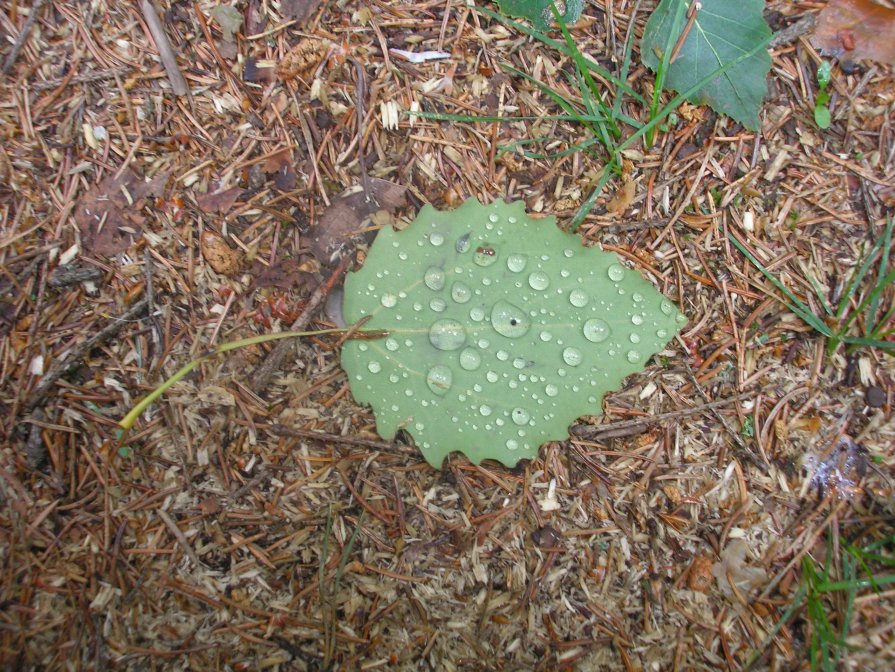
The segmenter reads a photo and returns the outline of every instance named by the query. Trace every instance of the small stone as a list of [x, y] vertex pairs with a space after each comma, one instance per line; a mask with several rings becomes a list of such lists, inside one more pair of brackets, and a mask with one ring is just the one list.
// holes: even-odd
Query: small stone
[[887, 396], [885, 390], [875, 385], [874, 385], [867, 388], [865, 395], [865, 399], [868, 406], [872, 408], [880, 408], [887, 402]]

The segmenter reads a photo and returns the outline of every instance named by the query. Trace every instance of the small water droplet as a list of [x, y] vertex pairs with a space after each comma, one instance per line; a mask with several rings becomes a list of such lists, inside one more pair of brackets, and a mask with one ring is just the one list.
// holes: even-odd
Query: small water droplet
[[604, 341], [611, 335], [611, 330], [609, 326], [604, 320], [597, 318], [593, 318], [586, 321], [583, 326], [583, 334], [589, 341], [597, 343]]
[[623, 278], [625, 273], [624, 269], [621, 265], [617, 264], [613, 264], [608, 268], [607, 272], [610, 279], [615, 282], [620, 282]]
[[471, 289], [463, 282], [455, 282], [451, 289], [451, 298], [458, 303], [465, 303], [469, 301], [472, 295]]
[[563, 253], [565, 257], [570, 258], [574, 255], [574, 251], [571, 249], [565, 249]]
[[687, 317], [680, 313], [678, 313], [675, 318], [675, 321], [679, 324], [683, 324], [687, 322]]
[[432, 345], [440, 350], [450, 351], [459, 349], [465, 343], [466, 337], [465, 331], [462, 325], [455, 320], [449, 319], [440, 319], [433, 323], [429, 331], [429, 339]]
[[640, 334], [632, 333], [629, 337], [630, 341], [635, 344], [639, 343], [641, 340]]
[[460, 237], [457, 241], [455, 245], [455, 250], [459, 253], [464, 253], [468, 251], [471, 245], [470, 240], [470, 235], [472, 235], [468, 232]]
[[429, 369], [426, 379], [427, 385], [432, 392], [442, 397], [452, 387], [453, 373], [449, 367], [442, 365], [436, 365]]
[[482, 416], [490, 416], [492, 412], [492, 408], [486, 404], [482, 404], [479, 408], [479, 412], [480, 412]]
[[478, 369], [481, 363], [481, 356], [479, 352], [473, 348], [467, 347], [460, 352], [459, 359], [460, 366], [465, 370], [470, 371]]
[[509, 357], [509, 353], [503, 350], [499, 350], [496, 354], [497, 359], [501, 361], [506, 361]]
[[540, 333], [540, 340], [544, 342], [548, 342], [552, 340], [553, 336], [551, 332], [547, 331], [544, 331]]
[[389, 308], [394, 307], [397, 303], [397, 296], [391, 293], [387, 293], [382, 295], [380, 301], [383, 306]]
[[481, 349], [485, 350], [489, 347], [490, 343], [487, 339], [482, 338], [477, 341], [477, 344]]
[[552, 384], [548, 384], [545, 388], [545, 392], [548, 397], [556, 397], [559, 393], [559, 389], [556, 385]]
[[400, 260], [405, 261], [407, 260], [408, 256], [407, 252], [401, 251], [398, 256]]
[[424, 275], [424, 282], [426, 286], [434, 291], [439, 291], [445, 286], [445, 275], [442, 269], [434, 266], [427, 269]]
[[362, 352], [366, 352], [369, 348], [369, 346], [365, 343], [361, 343], [358, 345], [358, 349]]
[[640, 353], [634, 350], [629, 350], [626, 356], [627, 360], [631, 363], [636, 363], [640, 361], [641, 357]]
[[495, 383], [499, 378], [498, 374], [496, 372], [492, 371], [488, 371], [486, 374], [486, 379], [488, 382]]
[[568, 347], [563, 350], [562, 355], [564, 362], [570, 366], [579, 366], [583, 360], [583, 354], [578, 348], [572, 347]]
[[436, 247], [441, 246], [444, 242], [444, 237], [441, 233], [437, 232], [430, 233], [429, 239], [431, 244]]
[[516, 358], [513, 360], [513, 364], [514, 368], [521, 369], [525, 368], [527, 363], [524, 359], [520, 358]]
[[513, 253], [508, 256], [507, 261], [507, 266], [510, 271], [515, 272], [519, 272], [523, 271], [527, 264], [527, 256], [523, 254]]
[[485, 312], [483, 308], [476, 306], [471, 309], [469, 315], [471, 320], [478, 322], [482, 321], [485, 317]]
[[499, 220], [499, 216], [496, 214], [493, 214], [493, 213], [489, 215], [489, 221], [492, 223], [497, 223]]
[[583, 307], [587, 305], [589, 301], [589, 295], [581, 289], [573, 289], [569, 294], [569, 302], [576, 307]]
[[528, 281], [531, 288], [539, 291], [547, 289], [549, 287], [550, 281], [549, 276], [545, 273], [541, 271], [534, 271], [529, 276]]
[[422, 310], [423, 309], [423, 305], [419, 302], [415, 302], [412, 307], [414, 311], [418, 312]]
[[370, 372], [375, 374], [380, 372], [382, 367], [378, 361], [373, 360], [369, 362], [367, 367]]
[[430, 300], [430, 307], [433, 311], [438, 312], [442, 312], [446, 309], [447, 305], [445, 301], [439, 297], [435, 297]]
[[483, 267], [487, 267], [493, 264], [497, 259], [497, 252], [491, 244], [484, 243], [477, 248], [472, 259], [476, 265]]
[[510, 338], [518, 338], [526, 334], [530, 328], [531, 322], [527, 314], [520, 308], [504, 300], [500, 300], [494, 304], [491, 314], [491, 323], [495, 331], [504, 336]]
[[392, 383], [396, 383], [399, 382], [400, 378], [396, 373], [392, 373], [389, 377], [389, 381]]
[[632, 324], [637, 325], [642, 325], [644, 320], [643, 316], [639, 314], [636, 314], [632, 315], [631, 320]]
[[632, 296], [632, 300], [636, 303], [642, 302], [644, 298], [642, 294], [635, 292]]
[[530, 420], [530, 413], [524, 409], [518, 407], [513, 409], [511, 413], [511, 417], [514, 423], [521, 426], [527, 425]]
[[386, 348], [390, 351], [396, 351], [399, 347], [399, 342], [394, 338], [390, 337], [386, 339], [385, 344]]
[[658, 338], [663, 339], [667, 338], [668, 334], [667, 330], [665, 329], [661, 329], [657, 330], [656, 335]]
[[517, 441], [513, 439], [508, 439], [506, 442], [506, 446], [508, 450], [513, 451], [517, 450], [519, 446]]
[[566, 369], [562, 368], [558, 368], [560, 369], [557, 369], [557, 375], [561, 377], [566, 377], [567, 373]]
[[674, 310], [674, 304], [669, 300], [664, 297], [660, 303], [660, 308], [662, 312], [666, 315], [670, 315]]

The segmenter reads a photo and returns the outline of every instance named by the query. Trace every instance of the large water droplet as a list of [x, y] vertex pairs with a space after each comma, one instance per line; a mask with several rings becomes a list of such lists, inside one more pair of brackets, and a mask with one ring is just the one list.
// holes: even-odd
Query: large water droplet
[[439, 291], [445, 286], [445, 275], [442, 269], [435, 266], [428, 268], [424, 275], [424, 282], [427, 287], [435, 291]]
[[528, 424], [530, 420], [530, 416], [529, 412], [522, 408], [517, 408], [513, 409], [511, 413], [511, 417], [514, 423], [518, 425], [523, 426]]
[[463, 326], [455, 320], [449, 319], [440, 319], [433, 323], [429, 331], [429, 339], [433, 346], [440, 350], [450, 351], [458, 349], [465, 343], [466, 335]]
[[507, 261], [507, 266], [510, 271], [515, 272], [519, 272], [523, 271], [527, 264], [527, 256], [523, 254], [513, 253], [508, 256]]
[[486, 380], [491, 383], [496, 383], [499, 378], [498, 374], [496, 372], [492, 371], [488, 371], [486, 374]]
[[541, 271], [535, 271], [530, 274], [528, 280], [531, 288], [539, 291], [547, 289], [549, 287], [550, 281], [549, 276], [545, 273]]
[[563, 350], [562, 355], [564, 362], [570, 366], [576, 366], [580, 365], [583, 359], [583, 354], [578, 348], [572, 347], [568, 347]]
[[509, 338], [518, 338], [526, 334], [530, 327], [531, 323], [529, 316], [520, 308], [504, 300], [500, 300], [494, 304], [491, 314], [491, 322], [494, 329], [500, 334]]
[[390, 308], [395, 306], [397, 302], [397, 296], [391, 293], [387, 293], [382, 295], [380, 300], [382, 305], [385, 307]]
[[545, 392], [548, 397], [556, 397], [559, 393], [559, 389], [556, 385], [552, 384], [548, 384], [545, 388]]
[[496, 354], [497, 359], [501, 361], [506, 361], [509, 357], [509, 353], [503, 350], [499, 350]]
[[490, 416], [492, 412], [492, 408], [486, 404], [482, 404], [479, 408], [479, 412], [480, 412], [482, 416]]
[[508, 450], [513, 451], [517, 450], [518, 448], [518, 443], [516, 440], [512, 439], [508, 439], [506, 442], [506, 446]]
[[442, 312], [446, 309], [447, 305], [445, 301], [439, 297], [435, 297], [430, 300], [430, 307], [433, 311], [438, 312]]
[[369, 362], [367, 367], [370, 372], [375, 374], [380, 372], [382, 367], [378, 361], [373, 360]]
[[621, 265], [617, 264], [613, 264], [608, 268], [607, 272], [610, 279], [615, 282], [621, 281], [623, 278], [625, 273], [624, 269]]
[[663, 298], [660, 303], [660, 308], [662, 312], [666, 315], [670, 315], [674, 310], [674, 305], [669, 299]]
[[477, 248], [474, 254], [473, 259], [474, 263], [482, 267], [487, 267], [493, 264], [497, 259], [497, 251], [490, 245], [486, 243]]
[[583, 334], [589, 341], [597, 343], [604, 341], [611, 335], [611, 330], [609, 326], [604, 320], [597, 318], [593, 318], [586, 321], [583, 326]]
[[472, 291], [464, 282], [456, 282], [452, 285], [451, 292], [452, 299], [458, 303], [465, 303], [469, 301], [472, 295]]
[[442, 397], [451, 388], [453, 376], [451, 369], [443, 365], [437, 365], [428, 370], [426, 381], [427, 385], [432, 392]]
[[576, 307], [582, 307], [586, 306], [589, 301], [589, 297], [587, 293], [579, 289], [573, 289], [569, 294], [569, 300], [572, 305]]
[[394, 337], [390, 337], [386, 339], [385, 344], [386, 348], [390, 351], [396, 351], [399, 347], [399, 343]]
[[434, 232], [430, 234], [429, 239], [431, 244], [436, 247], [441, 246], [444, 242], [444, 236], [440, 233]]
[[636, 363], [640, 361], [641, 357], [640, 353], [634, 350], [629, 350], [626, 356], [627, 360], [631, 363]]
[[637, 325], [642, 325], [644, 320], [643, 316], [639, 314], [636, 314], [632, 315], [631, 320], [632, 324]]
[[640, 343], [641, 339], [640, 335], [636, 333], [632, 333], [629, 337], [630, 341], [635, 344]]
[[470, 240], [470, 235], [472, 235], [468, 232], [460, 237], [455, 244], [455, 248], [457, 252], [462, 254], [469, 250], [471, 245]]
[[459, 359], [460, 366], [465, 370], [470, 371], [478, 369], [481, 363], [481, 356], [479, 352], [473, 348], [467, 347], [460, 352]]

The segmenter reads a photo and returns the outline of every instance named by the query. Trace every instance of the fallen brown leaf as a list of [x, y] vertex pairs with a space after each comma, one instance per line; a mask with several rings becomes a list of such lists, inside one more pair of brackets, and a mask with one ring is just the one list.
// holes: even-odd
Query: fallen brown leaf
[[90, 252], [107, 256], [113, 256], [127, 249], [142, 234], [142, 226], [145, 219], [141, 211], [147, 196], [161, 196], [168, 177], [168, 172], [160, 173], [150, 181], [128, 168], [117, 178], [111, 175], [92, 187], [79, 200], [74, 212], [74, 218], [79, 228], [83, 245]]
[[204, 231], [201, 236], [200, 241], [201, 252], [203, 257], [216, 272], [224, 275], [233, 275], [239, 271], [239, 253], [228, 246], [226, 242], [219, 236], [209, 231]]
[[210, 213], [223, 213], [231, 209], [233, 205], [237, 200], [242, 191], [240, 187], [232, 187], [228, 189], [214, 193], [200, 194], [196, 196], [196, 201], [199, 207], [203, 212]]
[[362, 190], [353, 191], [336, 199], [324, 212], [310, 234], [309, 247], [322, 266], [329, 266], [338, 260], [343, 249], [359, 232], [365, 219], [382, 209], [392, 214], [406, 204], [406, 187], [382, 179], [370, 178], [370, 197]]
[[884, 7], [869, 0], [831, 0], [827, 6], [820, 12], [812, 43], [827, 54], [842, 59], [853, 61], [867, 59], [879, 62], [895, 64], [895, 10]]
[[285, 18], [294, 19], [301, 23], [310, 18], [320, 5], [320, 0], [281, 0], [280, 7]]

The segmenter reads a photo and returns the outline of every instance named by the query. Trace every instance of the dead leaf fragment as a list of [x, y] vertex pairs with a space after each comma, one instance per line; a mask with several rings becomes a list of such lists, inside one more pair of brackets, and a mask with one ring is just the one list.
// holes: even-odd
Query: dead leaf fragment
[[868, 0], [831, 0], [827, 6], [820, 12], [812, 43], [826, 54], [845, 60], [854, 61], [868, 59], [883, 63], [895, 63], [895, 10], [880, 5]]
[[231, 209], [233, 205], [237, 200], [242, 191], [239, 187], [232, 187], [223, 191], [197, 195], [196, 200], [197, 204], [203, 212], [210, 213], [225, 213]]
[[92, 187], [78, 201], [74, 216], [79, 228], [84, 248], [93, 253], [109, 256], [113, 256], [127, 249], [141, 235], [144, 218], [141, 212], [147, 196], [161, 196], [168, 177], [169, 172], [159, 173], [151, 182], [128, 168], [117, 178], [111, 175]]
[[295, 44], [277, 66], [277, 73], [282, 80], [287, 81], [307, 74], [319, 64], [328, 50], [328, 41], [310, 38], [303, 38]]
[[293, 19], [301, 23], [311, 17], [320, 5], [320, 0], [282, 0], [280, 4], [281, 10], [285, 18]]
[[337, 260], [342, 250], [359, 232], [365, 219], [382, 210], [392, 214], [406, 204], [406, 187], [379, 178], [370, 178], [371, 193], [368, 198], [363, 190], [354, 190], [338, 198], [325, 210], [317, 224], [311, 231], [309, 245], [312, 252], [323, 266], [328, 266]]
[[201, 236], [200, 242], [201, 252], [203, 257], [215, 272], [225, 275], [233, 275], [239, 271], [239, 253], [235, 250], [231, 249], [221, 237], [209, 231], [204, 231]]
[[618, 190], [613, 198], [607, 204], [607, 210], [613, 214], [620, 215], [624, 213], [633, 201], [636, 193], [636, 186], [633, 180], [629, 176], [625, 176], [622, 186]]

